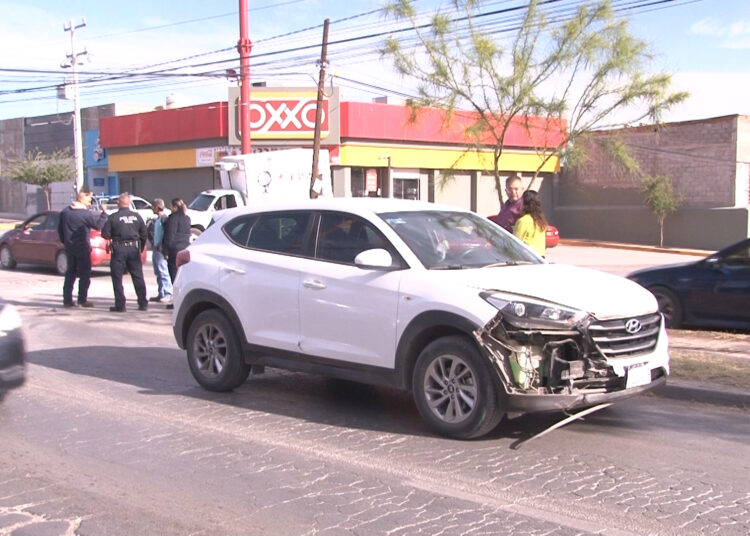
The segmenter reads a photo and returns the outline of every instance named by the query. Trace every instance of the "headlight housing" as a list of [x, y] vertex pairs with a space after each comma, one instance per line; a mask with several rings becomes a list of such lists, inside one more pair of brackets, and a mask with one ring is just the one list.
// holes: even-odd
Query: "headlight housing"
[[481, 296], [501, 312], [505, 321], [520, 329], [569, 329], [582, 320], [587, 316], [586, 312], [531, 298], [500, 294], [485, 293]]

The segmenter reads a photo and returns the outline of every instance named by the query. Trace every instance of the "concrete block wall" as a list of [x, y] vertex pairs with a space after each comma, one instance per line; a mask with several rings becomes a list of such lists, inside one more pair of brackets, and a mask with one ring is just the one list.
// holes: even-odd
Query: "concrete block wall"
[[638, 190], [641, 180], [629, 174], [615, 163], [601, 144], [618, 139], [626, 144], [631, 154], [639, 163], [642, 170], [649, 175], [666, 175], [671, 179], [677, 192], [683, 196], [683, 207], [708, 208], [746, 206], [746, 199], [737, 199], [736, 182], [737, 178], [738, 120], [743, 116], [729, 116], [711, 119], [668, 124], [659, 129], [652, 126], [637, 127], [597, 134], [595, 141], [585, 142], [587, 161], [577, 169], [564, 169], [561, 182], [577, 186], [594, 185], [599, 188], [610, 188]]

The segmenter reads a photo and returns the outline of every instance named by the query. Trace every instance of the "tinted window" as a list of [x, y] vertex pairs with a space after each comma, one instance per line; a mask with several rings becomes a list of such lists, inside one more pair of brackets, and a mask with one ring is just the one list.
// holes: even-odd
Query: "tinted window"
[[390, 249], [386, 241], [370, 223], [360, 218], [349, 214], [335, 213], [322, 213], [317, 242], [316, 257], [321, 259], [353, 264], [356, 256], [361, 252], [369, 249], [380, 248]]
[[257, 219], [257, 215], [250, 215], [235, 218], [228, 222], [223, 227], [223, 231], [230, 241], [238, 245], [243, 247], [247, 246], [251, 228]]
[[137, 199], [133, 199], [135, 200], [132, 200], [134, 207], [138, 210], [146, 209], [150, 208], [150, 204], [142, 200]]
[[295, 213], [272, 213], [260, 215], [250, 231], [248, 246], [252, 248], [290, 254], [302, 254], [304, 246], [304, 241], [310, 216], [308, 212], [299, 212]]

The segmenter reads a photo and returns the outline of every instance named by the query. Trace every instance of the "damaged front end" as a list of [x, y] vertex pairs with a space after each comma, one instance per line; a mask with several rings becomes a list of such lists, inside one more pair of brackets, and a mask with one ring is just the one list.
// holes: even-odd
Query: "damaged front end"
[[494, 318], [473, 334], [496, 366], [503, 388], [504, 407], [507, 412], [565, 411], [597, 405], [631, 397], [664, 383], [669, 372], [666, 331], [660, 313], [601, 321], [585, 313], [535, 301], [509, 301], [487, 294], [486, 299], [499, 309]]

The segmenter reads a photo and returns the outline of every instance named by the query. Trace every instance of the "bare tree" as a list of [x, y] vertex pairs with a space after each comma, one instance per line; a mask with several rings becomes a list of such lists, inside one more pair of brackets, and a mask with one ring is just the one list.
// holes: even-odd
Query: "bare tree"
[[[418, 97], [409, 101], [414, 121], [419, 108], [428, 106], [446, 109], [446, 122], [451, 121], [455, 112], [464, 109], [472, 110], [475, 120], [464, 130], [473, 150], [478, 151], [492, 145], [496, 191], [502, 206], [500, 163], [510, 128], [523, 128], [537, 150], [538, 162], [534, 179], [552, 158], [567, 158], [574, 162], [582, 160], [581, 144], [575, 143], [595, 130], [641, 121], [659, 122], [663, 112], [686, 98], [687, 93], [669, 93], [671, 78], [665, 73], [648, 73], [652, 58], [646, 43], [629, 34], [626, 20], [615, 15], [608, 1], [584, 4], [564, 15], [547, 16], [539, 5], [550, 3], [533, 0], [519, 8], [521, 17], [517, 26], [501, 32], [482, 21], [492, 13], [482, 13], [479, 0], [454, 0], [452, 12], [435, 12], [428, 23], [423, 23], [411, 0], [395, 0], [384, 8], [387, 16], [410, 22], [418, 42], [413, 47], [394, 37], [387, 39], [382, 54], [391, 57], [398, 72], [417, 81]], [[625, 112], [629, 120], [617, 119]]]
[[72, 181], [75, 177], [75, 166], [68, 150], [57, 150], [51, 155], [47, 155], [38, 150], [29, 153], [23, 158], [11, 162], [9, 168], [9, 175], [11, 179], [29, 184], [41, 186], [45, 196], [47, 209], [51, 209], [50, 194], [50, 184], [54, 182]]

